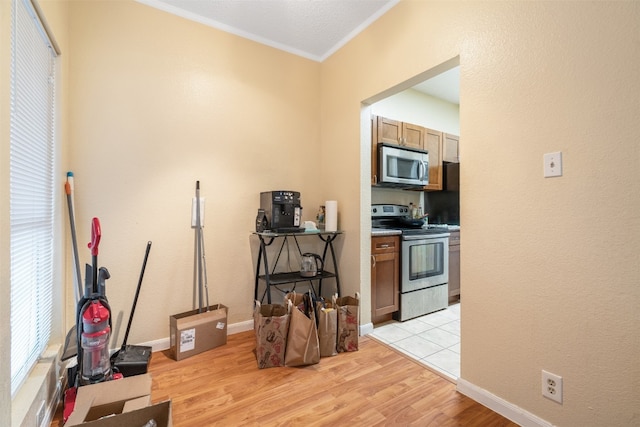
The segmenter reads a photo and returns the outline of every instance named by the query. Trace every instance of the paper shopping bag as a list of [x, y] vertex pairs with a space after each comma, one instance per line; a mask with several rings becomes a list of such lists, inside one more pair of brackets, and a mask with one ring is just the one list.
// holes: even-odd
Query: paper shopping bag
[[337, 349], [338, 352], [343, 352], [358, 351], [359, 323], [359, 293], [356, 293], [354, 297], [349, 296], [334, 298], [334, 303], [338, 312]]
[[256, 356], [259, 369], [281, 366], [284, 366], [286, 346], [290, 317], [290, 305], [285, 305], [269, 304], [261, 305], [259, 301], [256, 301], [254, 311], [254, 328], [256, 336]]
[[321, 301], [316, 304], [316, 312], [318, 323], [318, 335], [321, 357], [333, 356], [337, 355], [337, 331], [338, 313], [331, 302], [322, 303]]
[[287, 343], [285, 355], [285, 366], [302, 366], [320, 363], [320, 353], [314, 307], [308, 294], [289, 294], [284, 298], [302, 302], [293, 306], [291, 311], [289, 329], [287, 337]]

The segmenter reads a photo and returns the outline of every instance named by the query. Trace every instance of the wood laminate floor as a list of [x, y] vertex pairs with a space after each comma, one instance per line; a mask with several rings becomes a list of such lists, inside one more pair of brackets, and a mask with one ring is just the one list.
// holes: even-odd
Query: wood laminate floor
[[[455, 390], [455, 385], [387, 346], [367, 337], [361, 337], [359, 351], [323, 358], [318, 365], [294, 368], [289, 367], [258, 369], [255, 357], [255, 337], [253, 331], [229, 335], [226, 345], [178, 362], [171, 359], [168, 351], [154, 353], [149, 368], [153, 380], [151, 400], [155, 403], [172, 399], [173, 427], [200, 426], [437, 426], [518, 426]], [[51, 426], [62, 427], [61, 407]]]

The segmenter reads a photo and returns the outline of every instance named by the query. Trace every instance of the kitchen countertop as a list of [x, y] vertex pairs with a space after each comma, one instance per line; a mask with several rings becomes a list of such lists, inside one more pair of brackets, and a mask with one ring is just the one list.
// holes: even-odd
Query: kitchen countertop
[[402, 234], [401, 230], [395, 229], [373, 228], [371, 230], [371, 235], [372, 237], [383, 236], [400, 235]]

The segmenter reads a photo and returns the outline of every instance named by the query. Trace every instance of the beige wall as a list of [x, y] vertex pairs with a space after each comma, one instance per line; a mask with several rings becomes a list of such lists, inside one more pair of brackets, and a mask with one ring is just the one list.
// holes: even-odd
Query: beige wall
[[[200, 180], [206, 208], [204, 222], [205, 248], [210, 302], [229, 306], [229, 324], [252, 319], [255, 239], [250, 233], [254, 230], [260, 191], [295, 190], [302, 193], [303, 219], [313, 219], [325, 190], [319, 175], [319, 64], [201, 25], [134, 2], [97, 2], [73, 2], [70, 7], [70, 64], [72, 79], [70, 90], [70, 168], [75, 172], [79, 242], [88, 242], [91, 216], [99, 217], [102, 224], [99, 264], [108, 267], [112, 277], [107, 283], [107, 295], [114, 312], [114, 320], [123, 320], [116, 339], [122, 340], [147, 242], [153, 242], [129, 340], [133, 343], [167, 338], [169, 315], [194, 309], [194, 231], [190, 228], [191, 206], [196, 180]], [[84, 250], [80, 257], [89, 262], [89, 252]]]
[[[464, 235], [461, 253], [462, 295], [462, 380], [556, 425], [632, 425], [640, 421], [639, 382], [640, 340], [636, 339], [639, 325], [640, 205], [639, 97], [640, 85], [636, 70], [640, 63], [638, 36], [639, 3], [433, 2], [403, 1], [347, 46], [322, 64], [322, 138], [324, 174], [330, 169], [342, 182], [369, 182], [369, 161], [361, 155], [361, 172], [354, 171], [349, 162], [358, 157], [359, 103], [459, 55], [461, 71], [460, 130], [464, 163], [461, 178], [461, 212]], [[364, 295], [369, 281], [367, 236], [361, 236], [360, 245], [349, 239], [342, 263], [367, 265], [360, 270]], [[541, 368], [564, 376], [564, 402], [562, 406], [541, 397]], [[543, 153], [562, 150], [564, 157], [564, 177], [552, 179], [542, 178]], [[354, 234], [367, 219], [366, 196], [362, 198], [360, 219], [356, 200], [349, 207], [348, 232]], [[348, 156], [337, 170], [328, 161], [346, 150]], [[348, 198], [352, 189], [343, 186], [340, 198]]]

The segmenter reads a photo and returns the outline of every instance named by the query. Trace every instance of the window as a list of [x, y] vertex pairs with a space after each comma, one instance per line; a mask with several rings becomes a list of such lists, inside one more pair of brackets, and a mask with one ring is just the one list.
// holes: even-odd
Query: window
[[11, 302], [11, 392], [13, 396], [45, 349], [50, 337], [52, 313], [53, 283], [54, 183], [54, 70], [56, 51], [39, 16], [37, 5], [28, 0], [14, 0], [12, 4], [10, 148], [10, 202]]

